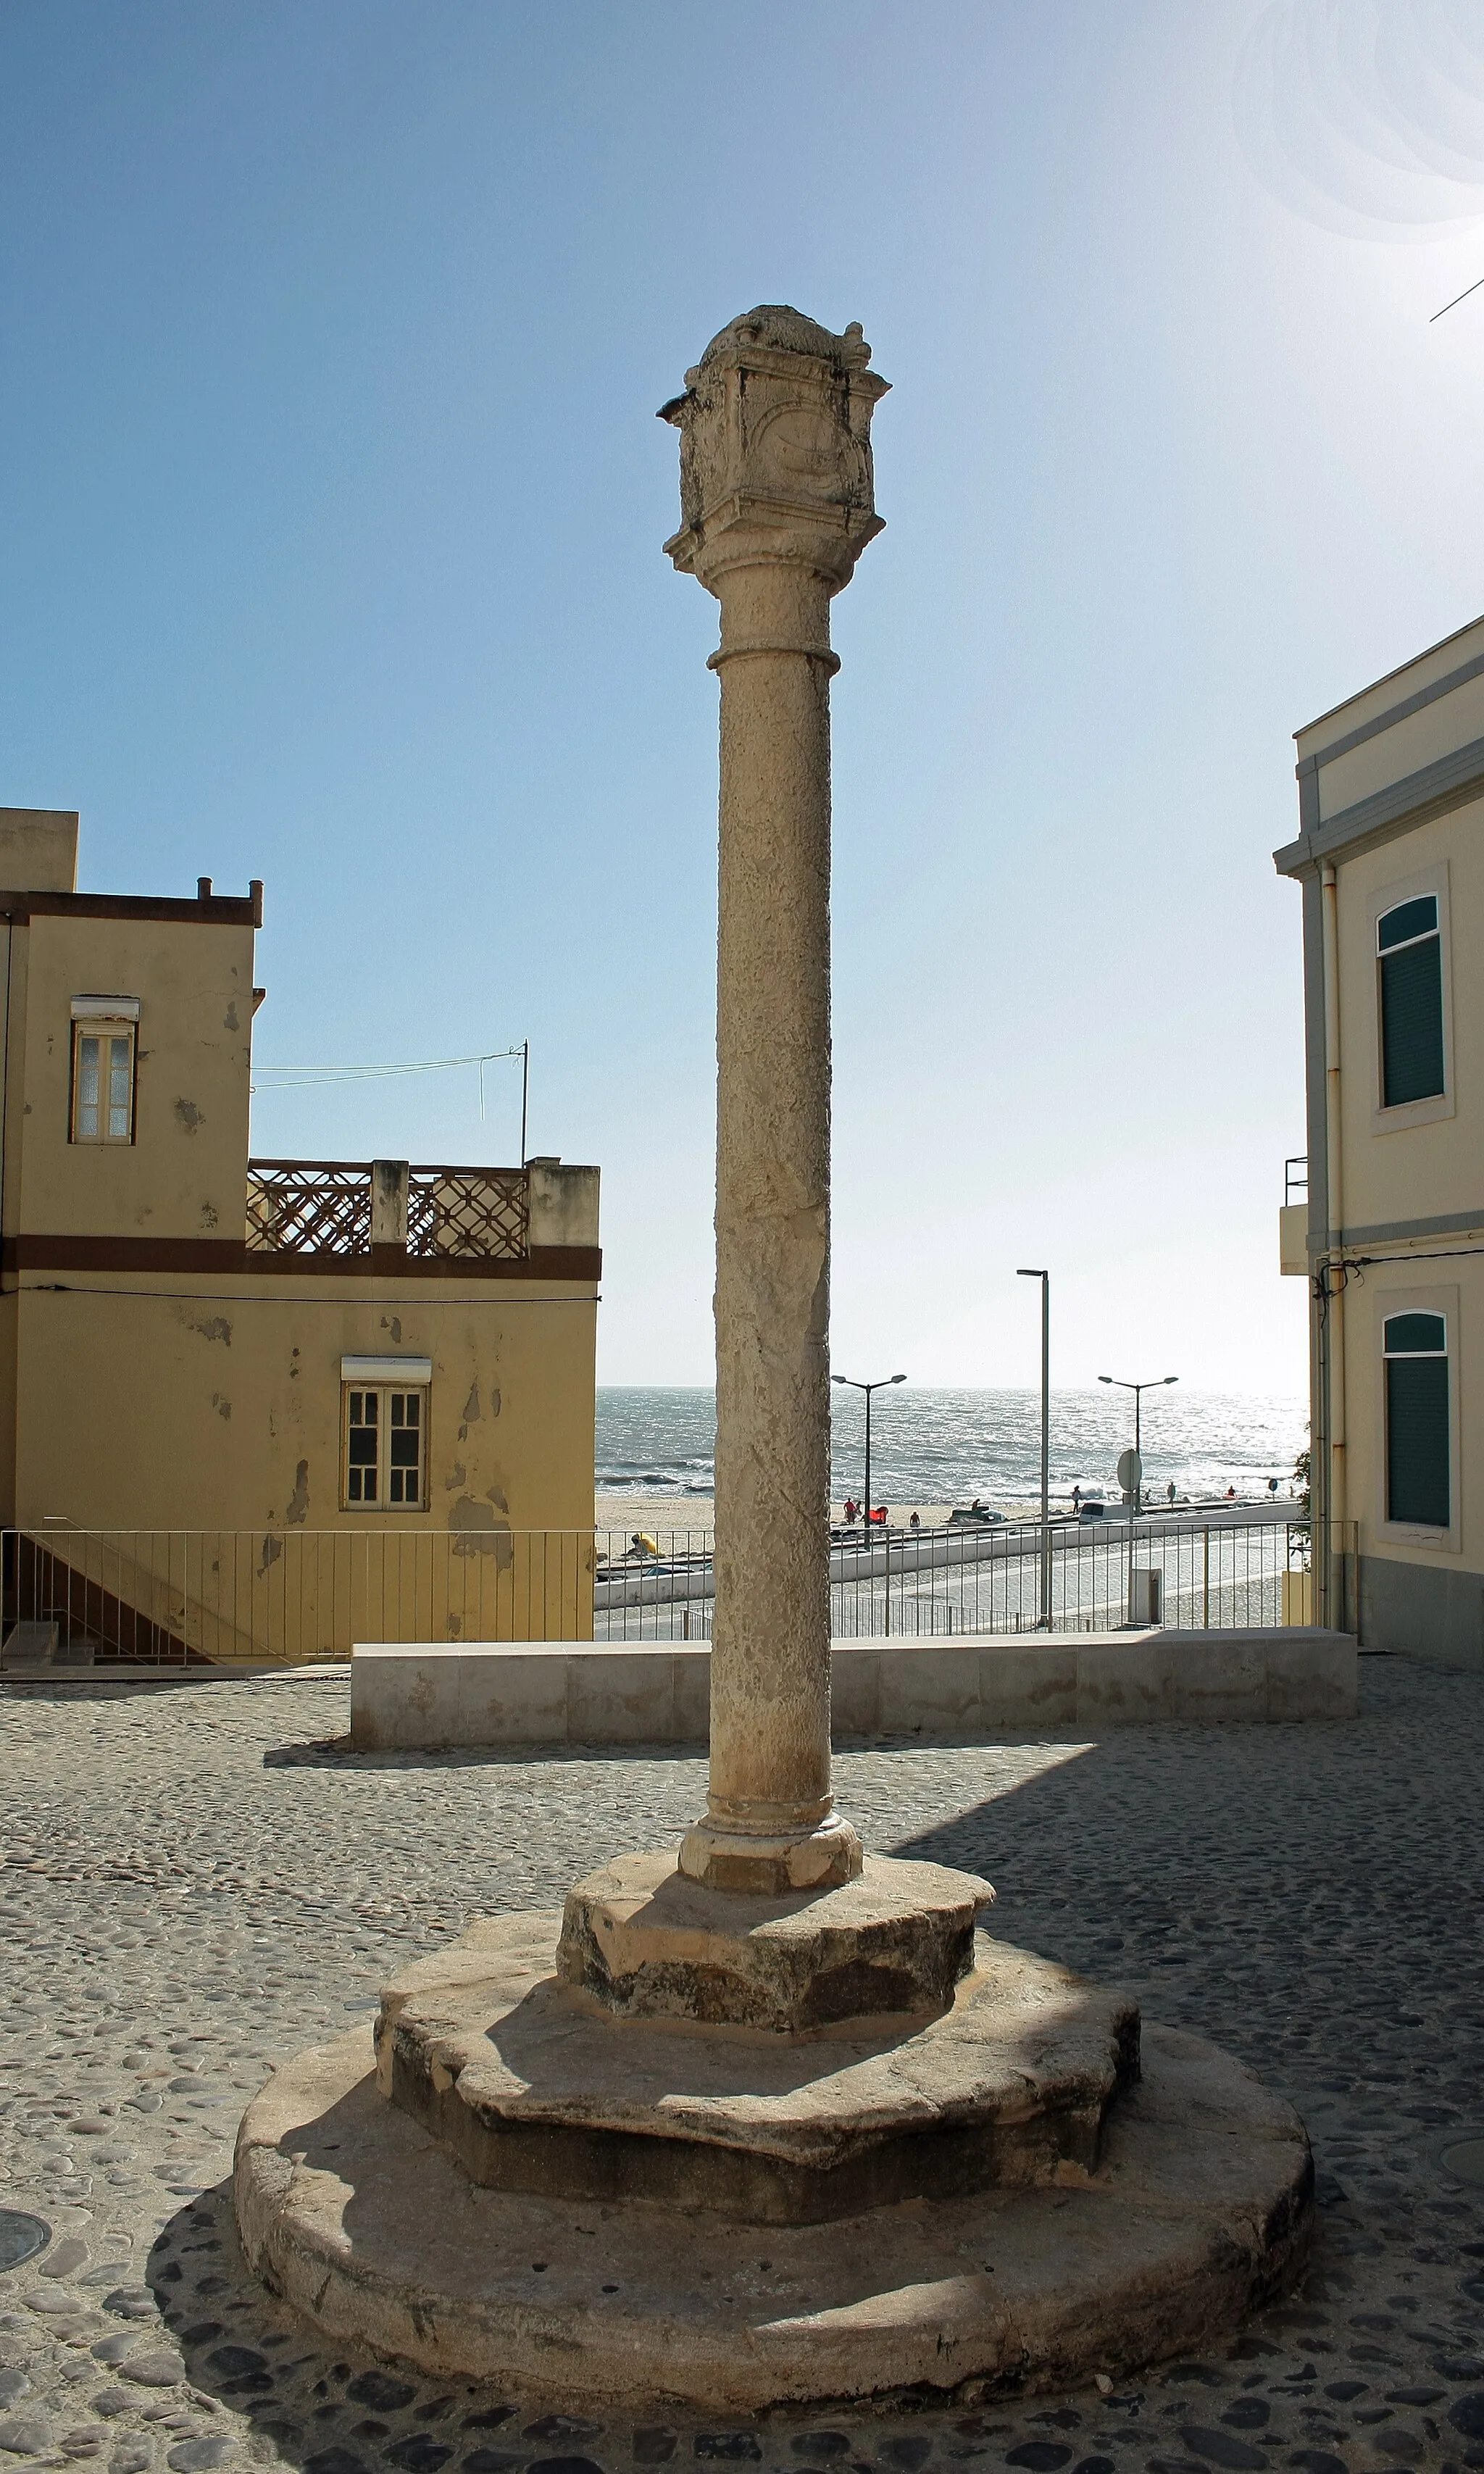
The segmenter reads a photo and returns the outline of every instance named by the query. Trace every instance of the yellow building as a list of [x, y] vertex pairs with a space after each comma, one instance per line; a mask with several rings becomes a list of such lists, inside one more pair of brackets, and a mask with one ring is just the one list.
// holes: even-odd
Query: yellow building
[[1275, 859], [1303, 888], [1309, 1200], [1284, 1210], [1283, 1268], [1310, 1277], [1313, 1474], [1322, 1620], [1358, 1621], [1361, 1641], [1456, 1666], [1484, 1667], [1484, 1427], [1473, 1368], [1484, 1365], [1484, 982], [1476, 966], [1484, 947], [1484, 619], [1478, 620], [1298, 733], [1301, 836]]
[[[107, 1650], [263, 1660], [345, 1653], [353, 1638], [502, 1637], [590, 1633], [599, 1171], [540, 1159], [513, 1169], [249, 1159], [250, 1062], [261, 887], [229, 898], [202, 879], [194, 900], [98, 896], [75, 891], [76, 815], [0, 809], [5, 996], [0, 1065], [0, 1516], [7, 1530], [6, 1618], [50, 1616]], [[567, 1533], [533, 1547], [523, 1532]]]

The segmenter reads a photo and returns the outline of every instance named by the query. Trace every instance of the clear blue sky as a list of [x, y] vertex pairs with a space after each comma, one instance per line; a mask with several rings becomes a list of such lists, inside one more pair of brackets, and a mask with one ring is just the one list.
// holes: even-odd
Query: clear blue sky
[[[1034, 1298], [1014, 1265], [1047, 1261], [1057, 1273], [1057, 1381], [1177, 1370], [1192, 1385], [1300, 1391], [1303, 1290], [1275, 1269], [1282, 1157], [1302, 1148], [1298, 903], [1269, 856], [1296, 829], [1290, 731], [1482, 608], [1484, 291], [1433, 326], [1428, 313], [1484, 272], [1484, 27], [1472, 0], [994, 0], [789, 5], [375, 0], [11, 0], [0, 18], [0, 802], [79, 808], [85, 885], [158, 893], [267, 880], [256, 1055], [267, 1063], [398, 1061], [533, 1042], [531, 1148], [603, 1164], [606, 1256], [600, 1373], [609, 1382], [709, 1377], [716, 608], [660, 556], [676, 513], [676, 437], [653, 416], [715, 329], [758, 301], [789, 301], [837, 327], [859, 317], [892, 387], [875, 421], [883, 534], [836, 610], [836, 1363], [989, 1385], [1034, 1379]], [[260, 1097], [254, 1144], [265, 1152], [457, 1159], [514, 1156], [516, 1081], [497, 1068], [482, 1127], [471, 1075]]]

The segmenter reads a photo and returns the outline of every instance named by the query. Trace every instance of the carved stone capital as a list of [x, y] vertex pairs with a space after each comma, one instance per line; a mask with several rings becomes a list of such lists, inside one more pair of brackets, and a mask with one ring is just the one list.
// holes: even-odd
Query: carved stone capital
[[884, 525], [875, 509], [869, 429], [871, 415], [888, 383], [868, 367], [870, 354], [858, 324], [838, 336], [788, 306], [762, 306], [737, 319], [716, 337], [686, 378], [686, 392], [662, 408], [660, 416], [680, 429], [682, 528], [664, 545], [674, 565], [718, 595], [730, 570], [779, 562], [808, 568], [822, 578], [832, 594], [849, 582], [858, 554]]

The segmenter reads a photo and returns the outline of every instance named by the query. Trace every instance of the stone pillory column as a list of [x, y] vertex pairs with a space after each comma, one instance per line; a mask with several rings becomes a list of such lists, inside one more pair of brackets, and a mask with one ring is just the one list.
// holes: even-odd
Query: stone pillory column
[[[562, 1914], [491, 1915], [383, 1989], [372, 2053], [363, 2029], [288, 2063], [242, 2120], [233, 2172], [238, 2224], [251, 2265], [336, 2348], [354, 2337], [433, 2374], [494, 2381], [641, 2417], [669, 2396], [715, 2415], [924, 2387], [1056, 2385], [1209, 2347], [1251, 2305], [1267, 2306], [1302, 2262], [1312, 2221], [1312, 2162], [1298, 2120], [1208, 2045], [1156, 2028], [1143, 2047], [1137, 2004], [978, 1929], [994, 1893], [977, 1875], [871, 1855], [831, 1810], [827, 1533], [829, 604], [875, 530], [867, 424], [883, 390], [857, 327], [837, 337], [785, 307], [742, 317], [714, 341], [667, 416], [681, 427], [684, 527], [668, 547], [722, 603], [718, 1243], [718, 1542], [709, 1809], [682, 1846], [621, 1855], [572, 1884]], [[766, 2250], [767, 2285], [719, 2270]], [[534, 2313], [527, 2276], [538, 2225], [544, 2292]]]
[[720, 749], [718, 1045], [716, 1591], [711, 1663], [710, 1791], [707, 1817], [686, 1835], [680, 1869], [715, 1888], [775, 1894], [844, 1881], [862, 1869], [859, 1838], [831, 1809], [828, 1544], [829, 1014], [830, 723], [829, 604], [882, 524], [874, 510], [868, 424], [888, 383], [873, 372], [859, 325], [837, 336], [791, 308], [766, 305], [737, 320], [714, 340], [662, 416], [681, 429], [682, 528], [665, 546], [679, 570], [693, 574], [721, 602]]

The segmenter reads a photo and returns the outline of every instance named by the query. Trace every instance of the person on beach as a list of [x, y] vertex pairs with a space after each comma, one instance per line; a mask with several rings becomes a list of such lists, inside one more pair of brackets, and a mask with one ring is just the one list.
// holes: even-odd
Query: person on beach
[[1167, 1486], [1167, 1497], [1170, 1508], [1173, 1510], [1176, 1500], [1176, 1487], [1173, 1479]]
[[855, 1499], [846, 1497], [843, 1504], [843, 1515], [846, 1525], [854, 1525], [859, 1507]]
[[1079, 1483], [1074, 1485], [1072, 1492], [1072, 1502], [1074, 1513], [1080, 1514], [1082, 1498], [1082, 1491]]

